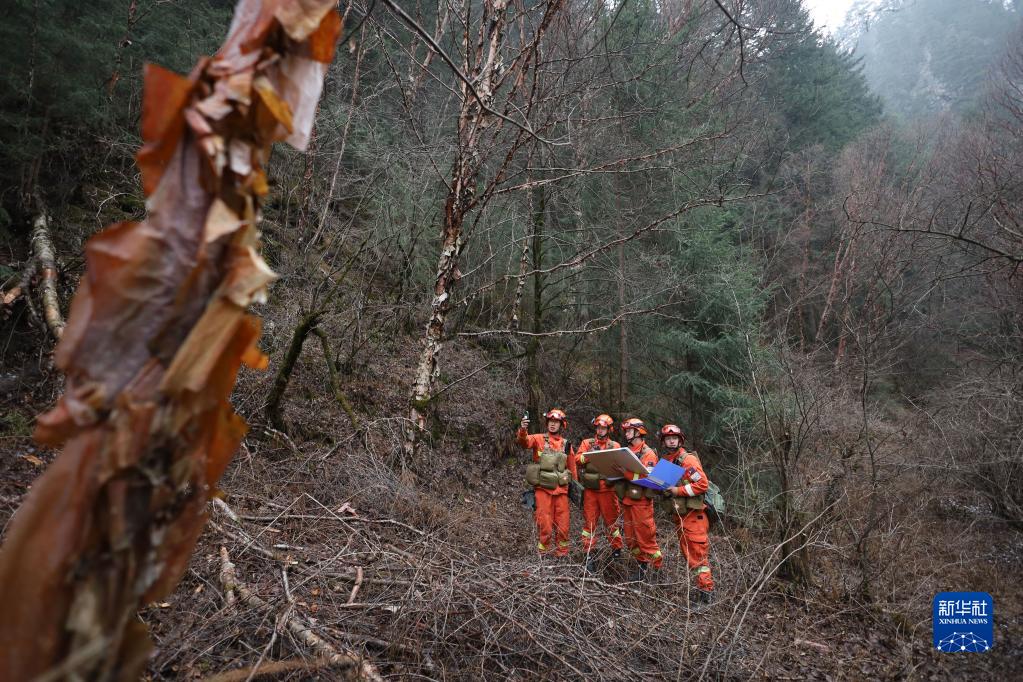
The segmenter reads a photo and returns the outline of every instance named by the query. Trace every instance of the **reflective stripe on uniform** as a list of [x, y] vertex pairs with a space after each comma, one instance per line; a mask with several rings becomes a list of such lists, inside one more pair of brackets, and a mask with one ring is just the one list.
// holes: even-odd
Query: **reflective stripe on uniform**
[[611, 537], [616, 538], [621, 537], [621, 533], [619, 529], [615, 528], [611, 534]]
[[662, 557], [662, 553], [659, 549], [657, 551], [650, 555], [652, 559], [657, 559]]
[[587, 538], [589, 538], [593, 536], [593, 534], [587, 530], [583, 529], [581, 532], [582, 537]]
[[567, 547], [570, 545], [569, 541], [560, 541], [556, 544], [558, 544], [559, 548]]
[[541, 542], [538, 542], [537, 545], [539, 551], [544, 551], [548, 548]]
[[684, 487], [687, 496], [691, 497], [695, 496], [695, 494], [691, 484], [686, 484]]
[[633, 555], [639, 557], [642, 553], [642, 549], [641, 551], [638, 547], [632, 549], [631, 552]]
[[712, 571], [709, 566], [699, 566], [691, 570], [694, 575], [698, 575], [704, 573]]

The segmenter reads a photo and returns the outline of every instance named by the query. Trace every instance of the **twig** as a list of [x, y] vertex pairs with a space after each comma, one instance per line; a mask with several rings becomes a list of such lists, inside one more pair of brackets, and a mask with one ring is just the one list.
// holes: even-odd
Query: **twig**
[[[354, 652], [347, 650], [339, 651], [335, 646], [324, 640], [313, 632], [309, 625], [302, 621], [295, 615], [288, 615], [284, 620], [287, 627], [301, 642], [307, 646], [320, 658], [328, 661], [330, 665], [345, 668], [354, 668], [359, 678], [380, 682], [384, 681], [373, 665]], [[253, 593], [250, 589], [237, 579], [234, 564], [230, 561], [226, 547], [221, 546], [220, 551], [222, 568], [221, 577], [225, 593], [234, 591], [243, 605], [265, 611], [271, 611], [271, 605]]]
[[[404, 580], [396, 578], [389, 578], [375, 575], [365, 577], [364, 582], [368, 581], [371, 584], [388, 585], [402, 587], [412, 587], [418, 583], [408, 580]], [[357, 577], [350, 573], [342, 573], [327, 571], [317, 571], [317, 574], [329, 578], [333, 578], [338, 580], [355, 581]], [[339, 586], [336, 590], [340, 591]]]
[[251, 669], [244, 682], [248, 682], [255, 678], [261, 666], [267, 655], [272, 649], [277, 640], [279, 634], [281, 630], [283, 619], [290, 611], [294, 606], [294, 602], [289, 602], [289, 604], [278, 618], [269, 640], [261, 652], [259, 657]]
[[235, 585], [237, 582], [235, 566], [230, 560], [225, 547], [221, 547], [220, 553], [221, 557], [221, 567], [220, 580], [225, 592], [225, 599], [228, 605], [232, 605], [236, 602], [235, 589]]
[[360, 566], [356, 568], [356, 574], [355, 581], [346, 604], [350, 606], [355, 603], [355, 599], [362, 585], [364, 575], [363, 568]]
[[281, 661], [274, 661], [261, 665], [254, 665], [239, 669], [218, 673], [210, 677], [204, 678], [202, 682], [238, 682], [297, 670], [312, 671], [333, 666], [333, 662], [327, 658], [317, 658], [309, 660], [298, 659]]
[[745, 57], [745, 42], [743, 36], [743, 27], [741, 23], [733, 17], [731, 13], [726, 9], [720, 0], [714, 0], [719, 9], [723, 12], [729, 21], [736, 27], [740, 49], [739, 70], [739, 75], [744, 84], [747, 84], [744, 73]]
[[296, 602], [291, 592], [287, 571], [288, 567], [286, 563], [281, 569], [282, 573], [282, 580], [283, 586], [285, 593], [286, 598], [290, 604]]
[[358, 430], [359, 426], [357, 418], [350, 402], [342, 389], [336, 366], [332, 357], [329, 340], [327, 334], [317, 326], [311, 332], [319, 338], [327, 369], [330, 386], [335, 398], [341, 406], [350, 420], [353, 430]]
[[291, 438], [287, 434], [268, 425], [263, 425], [262, 428], [263, 432], [270, 435], [286, 444], [293, 454], [298, 455], [302, 454]]
[[[323, 561], [314, 566], [305, 566], [286, 556], [260, 545], [242, 528], [238, 527], [238, 536], [211, 519], [209, 525], [224, 536], [241, 544], [243, 551], [251, 551], [264, 557], [283, 564], [292, 569], [304, 574], [315, 575], [362, 583], [367, 581], [373, 584], [383, 584], [410, 588], [414, 583], [410, 581], [380, 576], [366, 576], [361, 566], [355, 572], [343, 573], [322, 570]], [[228, 505], [216, 497], [214, 501], [216, 507], [234, 520], [254, 518], [243, 515], [239, 515]], [[300, 515], [283, 515], [274, 519], [255, 517], [259, 520], [274, 520], [278, 518], [293, 518]], [[326, 519], [331, 517], [310, 517], [318, 519]], [[350, 604], [355, 599], [349, 599]], [[393, 522], [403, 526], [400, 522]], [[420, 530], [415, 532], [423, 534]], [[354, 589], [353, 594], [358, 592]]]
[[215, 496], [212, 500], [213, 504], [222, 511], [234, 522], [240, 524], [240, 518], [229, 505], [220, 498]]
[[464, 73], [436, 40], [421, 26], [399, 6], [391, 0], [383, 0], [385, 5], [406, 24], [408, 28], [419, 35], [442, 59], [463, 84], [476, 101], [481, 110], [502, 120], [507, 122], [539, 142], [553, 146], [558, 144], [542, 137], [535, 132], [526, 120], [519, 122], [488, 106], [478, 91], [473, 81]]
[[286, 557], [282, 556], [255, 543], [253, 539], [241, 529], [242, 537], [236, 535], [225, 529], [214, 521], [209, 519], [209, 525], [226, 537], [236, 541], [244, 545], [243, 549], [252, 551], [265, 557], [282, 563], [287, 561]]
[[541, 641], [539, 641], [530, 628], [517, 620], [512, 616], [502, 611], [485, 599], [480, 599], [480, 602], [494, 613], [517, 627], [537, 646], [549, 655], [559, 661], [562, 665], [576, 673], [579, 679], [586, 679], [586, 676], [578, 669], [557, 653], [544, 645]]
[[386, 651], [392, 651], [401, 653], [412, 658], [417, 657], [421, 659], [423, 667], [431, 673], [436, 673], [436, 665], [431, 657], [420, 649], [371, 636], [351, 633], [345, 633], [346, 638], [357, 640], [363, 642], [367, 645]]
[[402, 522], [392, 519], [376, 519], [359, 516], [340, 516], [332, 512], [332, 516], [327, 516], [304, 514], [286, 514], [278, 516], [266, 516], [239, 514], [238, 518], [243, 520], [257, 522], [266, 522], [281, 519], [299, 519], [325, 521], [327, 520], [359, 523], [393, 525], [404, 529], [421, 536], [427, 536], [425, 532]]
[[368, 603], [347, 603], [335, 605], [333, 608], [356, 610], [379, 610], [394, 614], [398, 612], [398, 607], [390, 604]]
[[362, 521], [368, 523], [381, 523], [395, 525], [404, 528], [422, 536], [426, 535], [424, 532], [398, 521], [390, 519], [368, 519], [355, 516], [341, 516], [334, 511], [306, 492], [304, 495], [337, 520], [346, 522], [351, 521]]

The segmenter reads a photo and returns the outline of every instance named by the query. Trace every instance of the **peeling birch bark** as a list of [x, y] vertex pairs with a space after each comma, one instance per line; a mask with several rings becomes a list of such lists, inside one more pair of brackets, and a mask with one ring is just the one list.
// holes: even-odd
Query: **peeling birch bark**
[[[142, 124], [143, 145], [136, 158], [148, 204], [146, 221], [114, 224], [91, 238], [85, 248], [86, 268], [53, 358], [68, 379], [58, 405], [37, 420], [35, 440], [63, 451], [36, 482], [11, 522], [0, 555], [0, 680], [29, 680], [51, 673], [72, 679], [129, 680], [141, 677], [151, 646], [146, 627], [137, 617], [140, 607], [170, 593], [183, 575], [205, 522], [207, 503], [247, 429], [228, 401], [241, 365], [265, 370], [268, 360], [258, 349], [259, 320], [247, 312], [252, 303], [265, 301], [267, 285], [276, 277], [259, 255], [258, 211], [269, 184], [264, 169], [273, 143], [282, 140], [304, 150], [326, 71], [342, 28], [333, 0], [240, 0], [226, 42], [214, 57], [203, 57], [187, 77], [150, 65], [146, 66]], [[32, 241], [43, 267], [54, 259], [44, 220]], [[56, 300], [47, 296], [47, 322], [55, 322]]]
[[[439, 359], [442, 352], [446, 320], [451, 309], [451, 293], [459, 278], [459, 259], [464, 245], [463, 224], [474, 196], [474, 190], [479, 179], [481, 163], [479, 147], [483, 133], [495, 117], [484, 109], [463, 82], [461, 86], [461, 103], [457, 126], [458, 149], [452, 168], [450, 188], [445, 201], [441, 248], [434, 281], [434, 295], [413, 385], [409, 413], [410, 426], [405, 434], [405, 455], [411, 457], [426, 426], [426, 418], [439, 370]], [[489, 109], [500, 73], [501, 65], [498, 56], [505, 33], [507, 0], [485, 0], [474, 52], [473, 67], [469, 71], [469, 59], [463, 64], [480, 97]], [[467, 57], [470, 46], [468, 31], [463, 42]]]
[[510, 327], [513, 331], [517, 331], [520, 327], [522, 311], [522, 303], [529, 261], [529, 250], [531, 235], [528, 229], [523, 236], [523, 244], [519, 264], [519, 271], [517, 279], [512, 310], [512, 317], [510, 323]]
[[47, 327], [55, 339], [59, 340], [63, 334], [65, 323], [60, 310], [57, 288], [58, 271], [57, 270], [55, 252], [50, 231], [50, 219], [45, 209], [41, 205], [39, 214], [33, 223], [31, 241], [34, 257], [39, 261], [41, 280], [41, 296], [44, 317]]

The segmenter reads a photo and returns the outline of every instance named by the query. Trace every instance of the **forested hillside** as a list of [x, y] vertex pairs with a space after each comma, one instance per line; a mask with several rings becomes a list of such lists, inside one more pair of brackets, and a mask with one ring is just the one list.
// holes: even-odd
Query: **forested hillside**
[[949, 110], [961, 114], [971, 114], [990, 83], [987, 74], [1003, 55], [1006, 47], [1019, 36], [1015, 31], [1023, 11], [1023, 5], [1017, 0], [856, 0], [849, 11], [847, 23], [837, 32], [837, 40], [862, 60], [863, 72], [872, 89], [885, 101], [889, 113], [903, 123]]
[[[109, 679], [139, 667], [147, 679], [748, 679], [1011, 679], [1023, 655], [1023, 147], [1023, 25], [1018, 4], [972, 0], [863, 4], [839, 40], [820, 33], [798, 0], [361, 2], [337, 6], [345, 26], [315, 109], [286, 110], [322, 72], [312, 62], [326, 59], [325, 28], [282, 28], [246, 65], [279, 76], [217, 81], [217, 62], [195, 62], [218, 51], [233, 21], [230, 0], [8, 0], [0, 30], [0, 511], [8, 538], [22, 503], [61, 450], [54, 423], [75, 429], [116, 417], [147, 376], [123, 382], [124, 400], [68, 359], [73, 342], [112, 375], [135, 359], [120, 350], [160, 327], [147, 352], [166, 370], [168, 336], [183, 344], [173, 316], [135, 324], [148, 309], [197, 306], [205, 278], [186, 277], [192, 299], [157, 299], [117, 290], [132, 257], [85, 243], [110, 224], [163, 218], [162, 230], [184, 229], [189, 201], [206, 191], [232, 209], [199, 229], [208, 247], [241, 224], [251, 230], [252, 286], [240, 304], [262, 318], [261, 361], [246, 353], [222, 426], [242, 441], [206, 508], [210, 516], [177, 588], [106, 633], [81, 624], [112, 604], [67, 600], [67, 644], [49, 679]], [[728, 505], [709, 533], [714, 602], [690, 606], [690, 575], [670, 518], [655, 516], [665, 564], [651, 585], [629, 581], [631, 561], [598, 544], [596, 569], [580, 549], [581, 511], [573, 506], [569, 558], [538, 557], [532, 513], [521, 505], [528, 454], [515, 440], [524, 413], [537, 431], [552, 406], [567, 412], [569, 441], [592, 437], [597, 414], [644, 419], [654, 448], [662, 424], [678, 424]], [[95, 541], [106, 549], [73, 562], [60, 585], [92, 577], [113, 595], [146, 570], [108, 571], [162, 516], [110, 493], [100, 498], [80, 541], [52, 533], [55, 554]], [[939, 591], [988, 591], [995, 601], [994, 647], [983, 654], [938, 653], [931, 642], [932, 600]], [[146, 62], [187, 74], [205, 98], [183, 118], [202, 138], [210, 166], [174, 166], [158, 143], [135, 156], [168, 111], [186, 101], [167, 76], [162, 101], [142, 97]], [[112, 349], [93, 348], [68, 318], [110, 313]], [[268, 159], [258, 149], [269, 139], [299, 143], [306, 113], [312, 128], [305, 151], [278, 142]], [[126, 490], [156, 479], [151, 461], [123, 477]], [[154, 177], [171, 167], [180, 199], [155, 191]], [[34, 571], [3, 548], [0, 576]], [[103, 307], [103, 281], [128, 311], [119, 317]], [[108, 441], [158, 440], [156, 426]], [[100, 303], [70, 305], [84, 281]], [[249, 8], [324, 4], [245, 0]], [[187, 436], [203, 428], [183, 418], [173, 426]], [[155, 648], [142, 648], [139, 623], [147, 625]]]

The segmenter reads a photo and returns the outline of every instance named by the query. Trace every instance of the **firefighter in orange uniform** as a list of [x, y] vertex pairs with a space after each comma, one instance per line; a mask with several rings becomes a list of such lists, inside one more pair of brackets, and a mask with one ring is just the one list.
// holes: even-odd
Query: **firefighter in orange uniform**
[[538, 551], [542, 555], [553, 550], [557, 557], [567, 556], [569, 549], [569, 509], [568, 486], [570, 475], [568, 442], [563, 433], [569, 423], [565, 413], [556, 407], [545, 413], [545, 432], [529, 435], [527, 431], [529, 424], [528, 418], [524, 418], [517, 433], [517, 441], [521, 447], [533, 450], [532, 462], [527, 467], [526, 475], [527, 481], [535, 490], [535, 518], [538, 534]]
[[[662, 554], [657, 542], [652, 498], [657, 494], [651, 489], [636, 485], [628, 482], [647, 476], [621, 470], [624, 479], [616, 484], [615, 489], [622, 504], [625, 541], [638, 564], [637, 570], [630, 576], [630, 580], [645, 580], [648, 575], [648, 567], [652, 564], [655, 569], [659, 569], [662, 563]], [[647, 431], [641, 419], [631, 418], [622, 422], [622, 429], [627, 446], [648, 469], [652, 468], [658, 461], [656, 453], [646, 445], [645, 438]]]
[[620, 557], [623, 544], [618, 522], [620, 507], [613, 486], [609, 485], [605, 476], [594, 471], [586, 471], [587, 452], [620, 448], [620, 444], [610, 439], [609, 433], [613, 427], [613, 420], [608, 414], [601, 414], [594, 418], [591, 423], [595, 431], [595, 437], [583, 440], [575, 453], [573, 472], [585, 490], [583, 498], [584, 525], [582, 532], [582, 544], [586, 557], [586, 570], [594, 573], [596, 566], [591, 554], [597, 543], [596, 533], [598, 524], [598, 519], [602, 517], [615, 560]]
[[708, 559], [709, 541], [708, 537], [709, 521], [703, 498], [709, 487], [709, 482], [696, 453], [686, 451], [683, 447], [686, 438], [678, 425], [668, 424], [660, 428], [659, 437], [666, 451], [663, 458], [685, 469], [685, 475], [677, 484], [664, 493], [669, 503], [682, 553], [686, 558], [694, 581], [697, 599], [708, 602], [715, 587]]

